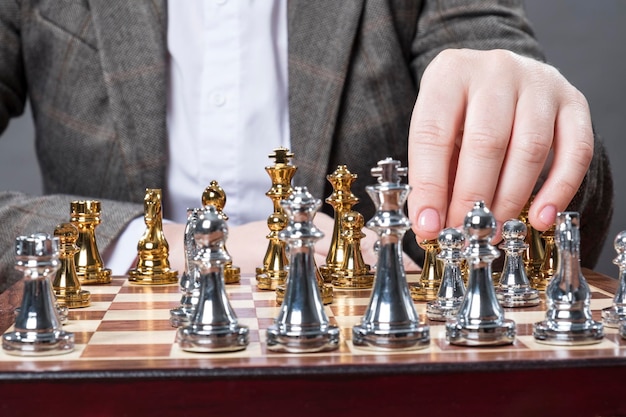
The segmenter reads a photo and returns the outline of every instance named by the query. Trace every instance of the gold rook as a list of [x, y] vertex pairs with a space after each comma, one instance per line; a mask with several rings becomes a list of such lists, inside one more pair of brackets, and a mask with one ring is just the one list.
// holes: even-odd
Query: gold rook
[[100, 223], [101, 205], [100, 201], [94, 200], [87, 200], [83, 201], [71, 201], [71, 217], [70, 221], [78, 230], [79, 234], [76, 243], [80, 250], [75, 255], [75, 261], [76, 273], [81, 284], [107, 284], [111, 282], [111, 270], [104, 267], [97, 245], [95, 230]]

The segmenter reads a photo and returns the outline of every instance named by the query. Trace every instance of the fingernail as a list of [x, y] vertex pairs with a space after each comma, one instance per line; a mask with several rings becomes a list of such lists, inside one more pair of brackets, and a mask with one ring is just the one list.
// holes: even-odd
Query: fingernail
[[548, 205], [542, 209], [539, 215], [539, 220], [545, 225], [549, 227], [555, 222], [557, 212], [556, 207], [552, 205]]
[[435, 209], [427, 208], [422, 210], [418, 217], [417, 222], [418, 229], [427, 232], [433, 233], [441, 231], [441, 226], [439, 214]]

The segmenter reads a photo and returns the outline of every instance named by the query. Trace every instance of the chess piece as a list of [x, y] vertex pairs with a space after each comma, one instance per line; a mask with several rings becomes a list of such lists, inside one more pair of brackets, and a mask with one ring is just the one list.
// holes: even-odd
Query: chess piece
[[466, 215], [464, 223], [464, 230], [469, 243], [465, 253], [469, 268], [469, 281], [466, 293], [457, 315], [446, 323], [446, 338], [452, 345], [475, 346], [504, 345], [513, 343], [516, 332], [516, 324], [511, 320], [505, 319], [503, 309], [497, 299], [492, 279], [492, 261], [500, 256], [499, 252], [490, 242], [496, 231], [496, 224], [495, 217], [485, 206], [484, 201], [476, 202], [472, 210]]
[[[213, 205], [223, 217], [227, 221], [228, 217], [223, 213], [223, 209], [226, 203], [226, 194], [223, 189], [219, 185], [217, 181], [211, 181], [210, 185], [204, 190], [202, 197], [202, 205], [204, 206]], [[241, 273], [240, 268], [234, 265], [232, 260], [224, 265], [224, 278], [226, 284], [234, 284], [240, 282]], [[225, 246], [224, 250], [228, 251]]]
[[462, 267], [463, 259], [463, 251], [465, 243], [465, 237], [459, 230], [452, 228], [446, 228], [439, 234], [438, 241], [440, 251], [437, 256], [443, 263], [443, 270], [441, 284], [437, 295], [437, 299], [428, 302], [426, 308], [427, 316], [430, 320], [437, 321], [446, 321], [448, 318], [456, 316], [458, 312], [465, 294], [465, 287], [463, 279]]
[[323, 233], [313, 224], [313, 218], [321, 204], [321, 200], [313, 198], [306, 187], [295, 187], [289, 197], [280, 203], [289, 220], [287, 227], [280, 232], [279, 237], [287, 244], [290, 257], [284, 299], [274, 324], [267, 329], [267, 348], [272, 351], [298, 353], [317, 352], [338, 349], [340, 332], [338, 327], [330, 324], [323, 307], [318, 280], [317, 268], [314, 261], [314, 243], [323, 237]]
[[111, 269], [105, 268], [97, 245], [95, 228], [100, 224], [101, 205], [100, 201], [94, 200], [88, 200], [84, 201], [71, 201], [71, 216], [70, 221], [74, 226], [78, 228], [79, 235], [76, 243], [79, 249], [75, 256], [76, 273], [81, 284], [107, 284], [111, 282]]
[[[316, 273], [316, 279], [321, 296], [323, 305], [332, 304], [334, 296], [334, 292], [332, 284], [328, 283], [325, 283], [323, 278], [317, 265], [315, 269]], [[276, 288], [276, 301], [277, 305], [282, 305], [285, 295], [286, 287], [286, 283], [287, 277], [284, 284], [279, 284]]]
[[74, 259], [76, 253], [79, 250], [76, 244], [78, 237], [78, 230], [72, 223], [62, 223], [55, 228], [54, 234], [59, 240], [60, 247], [59, 256], [60, 266], [56, 273], [52, 286], [57, 300], [60, 305], [70, 309], [86, 307], [90, 305], [90, 292], [82, 289], [76, 271]]
[[359, 199], [351, 192], [352, 183], [356, 180], [357, 175], [350, 172], [345, 165], [339, 165], [337, 169], [331, 174], [326, 177], [333, 187], [333, 192], [325, 201], [334, 208], [334, 225], [329, 250], [326, 259], [326, 264], [321, 266], [319, 270], [325, 282], [332, 282], [332, 274], [339, 271], [344, 262], [345, 256], [345, 244], [342, 236], [343, 228], [342, 223], [343, 215], [352, 209], [353, 206], [358, 203]]
[[531, 280], [531, 286], [540, 291], [544, 291], [555, 274], [558, 263], [558, 251], [555, 242], [555, 226], [553, 225], [541, 234], [544, 241], [544, 257], [540, 268], [539, 275], [533, 280]]
[[189, 324], [199, 297], [199, 284], [198, 269], [194, 263], [193, 259], [195, 252], [195, 245], [193, 233], [195, 229], [199, 214], [202, 209], [196, 208], [191, 208], [187, 210], [187, 220], [184, 233], [184, 241], [185, 269], [179, 281], [179, 284], [182, 295], [179, 307], [170, 310], [170, 324], [174, 327], [185, 326]]
[[579, 345], [599, 343], [604, 335], [603, 324], [592, 319], [590, 307], [590, 289], [580, 267], [580, 250], [579, 213], [575, 212], [562, 212], [557, 215], [555, 230], [555, 237], [559, 253], [557, 271], [545, 291], [547, 307], [546, 320], [533, 324], [533, 335], [537, 342], [556, 345]]
[[426, 348], [430, 342], [430, 330], [428, 325], [421, 324], [410, 294], [402, 259], [402, 238], [411, 225], [403, 210], [404, 205], [410, 191], [410, 185], [401, 184], [401, 176], [407, 176], [407, 167], [400, 167], [399, 161], [388, 158], [379, 162], [371, 171], [373, 176], [378, 178], [377, 184], [367, 186], [366, 190], [378, 209], [373, 217], [367, 223], [367, 227], [376, 232], [379, 236], [378, 257], [374, 285], [368, 306], [360, 324], [354, 326], [352, 334], [354, 346], [379, 350], [408, 350]]
[[364, 226], [364, 221], [363, 217], [359, 212], [353, 211], [349, 211], [343, 214], [341, 222], [342, 228], [342, 239], [344, 243], [344, 250], [343, 262], [339, 269], [332, 274], [332, 286], [340, 288], [364, 289], [373, 287], [374, 275], [369, 265], [364, 262], [360, 246], [360, 242], [366, 235], [361, 231]]
[[162, 216], [162, 194], [160, 189], [153, 189], [147, 188], [144, 199], [144, 221], [146, 225], [146, 229], [137, 246], [137, 263], [135, 267], [129, 271], [129, 282], [137, 284], [150, 285], [172, 284], [178, 282], [178, 271], [170, 269], [169, 254], [169, 245], [163, 233]]
[[603, 323], [608, 327], [619, 328], [621, 323], [626, 319], [626, 231], [622, 231], [615, 236], [614, 243], [614, 248], [618, 255], [613, 259], [613, 263], [619, 267], [619, 278], [618, 287], [613, 299], [613, 302], [611, 306], [603, 309], [602, 312]]
[[15, 246], [16, 260], [16, 269], [24, 274], [24, 290], [20, 309], [15, 321], [14, 330], [3, 335], [2, 346], [5, 353], [18, 356], [39, 356], [65, 354], [74, 350], [74, 334], [62, 330], [51, 286], [51, 278], [59, 267], [59, 239], [41, 233], [29, 236], [19, 236], [16, 240]]
[[281, 207], [280, 201], [288, 197], [292, 190], [291, 182], [297, 168], [289, 162], [293, 155], [287, 148], [275, 148], [269, 157], [274, 159], [274, 165], [264, 168], [271, 178], [272, 186], [265, 194], [272, 200], [274, 211], [268, 218], [267, 222], [270, 232], [267, 236], [268, 246], [263, 261], [263, 266], [256, 268], [256, 278], [258, 288], [264, 290], [276, 290], [279, 285], [284, 285], [287, 275], [286, 268], [288, 261], [285, 251], [285, 243], [278, 238], [278, 233], [286, 227], [288, 220]]
[[523, 261], [525, 265], [527, 274], [532, 287], [543, 292], [547, 283], [540, 275], [542, 265], [545, 255], [544, 243], [541, 236], [541, 232], [533, 228], [529, 219], [529, 210], [535, 196], [531, 196], [522, 210], [520, 214], [519, 219], [527, 226], [527, 232], [525, 242], [528, 246], [523, 253]]
[[525, 240], [527, 232], [527, 227], [522, 221], [515, 219], [511, 219], [504, 223], [502, 229], [502, 235], [504, 242], [499, 246], [505, 253], [504, 268], [496, 289], [496, 295], [500, 303], [504, 307], [525, 307], [538, 305], [540, 301], [539, 295], [536, 289], [531, 288], [524, 263], [522, 254], [527, 247]]
[[195, 247], [195, 251], [192, 262], [197, 270], [200, 284], [198, 302], [191, 318], [190, 325], [178, 329], [176, 338], [179, 345], [184, 351], [208, 353], [237, 351], [245, 349], [248, 344], [249, 328], [238, 323], [236, 315], [230, 303], [225, 289], [224, 278], [224, 265], [231, 260], [229, 254], [225, 251], [224, 246], [228, 233], [228, 228], [225, 220], [214, 206], [208, 205], [198, 213], [197, 221], [193, 222], [191, 232], [193, 236]]
[[[61, 324], [64, 325], [68, 323], [69, 317], [69, 310], [67, 305], [63, 303], [59, 302], [54, 287], [53, 283], [54, 279], [51, 279], [51, 285], [47, 285], [51, 293], [51, 297], [53, 301], [57, 315]], [[30, 235], [34, 238], [45, 239], [49, 239], [48, 235], [43, 233]], [[20, 312], [20, 307], [16, 307], [15, 311], [16, 317]], [[57, 274], [60, 268], [56, 268]], [[58, 243], [57, 248], [58, 250], [59, 245]]]
[[438, 258], [439, 246], [437, 239], [422, 241], [422, 247], [425, 249], [424, 260], [421, 273], [418, 281], [409, 285], [411, 296], [414, 301], [430, 301], [437, 298], [439, 289], [441, 285], [442, 275], [442, 266], [441, 262]]

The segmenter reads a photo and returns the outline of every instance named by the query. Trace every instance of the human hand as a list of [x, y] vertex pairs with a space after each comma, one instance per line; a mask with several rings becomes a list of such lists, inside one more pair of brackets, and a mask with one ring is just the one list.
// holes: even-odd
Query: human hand
[[[261, 267], [268, 245], [268, 241], [266, 237], [269, 233], [266, 221], [256, 221], [238, 226], [230, 226], [226, 247], [233, 260], [233, 264], [239, 267], [242, 274], [254, 274], [257, 267]], [[170, 267], [182, 272], [185, 266], [184, 257], [184, 231], [185, 225], [172, 223], [167, 223], [162, 227], [170, 248]], [[320, 212], [315, 215], [314, 224], [324, 233], [324, 237], [315, 244], [315, 259], [318, 266], [324, 265], [331, 244], [334, 219], [324, 213]], [[361, 247], [364, 260], [367, 264], [374, 266], [377, 260], [374, 246], [378, 236], [372, 231], [364, 227], [363, 232], [367, 235], [361, 242]], [[408, 256], [403, 256], [406, 271], [415, 271], [420, 269]]]
[[593, 156], [594, 142], [589, 108], [585, 97], [552, 66], [505, 51], [445, 50], [434, 59], [424, 73], [412, 117], [409, 135], [409, 183], [413, 188], [408, 200], [408, 210], [418, 242], [436, 238], [442, 227], [459, 227], [475, 201], [483, 200], [493, 213], [499, 223], [517, 217], [528, 200], [545, 164], [548, 173], [529, 210], [529, 221], [537, 230], [546, 230], [554, 223], [557, 212], [565, 210], [581, 184]]
[[[316, 216], [314, 222], [317, 227], [325, 233], [324, 238], [318, 241], [316, 245], [316, 261], [318, 266], [325, 265], [332, 239], [332, 234], [334, 226], [334, 219], [324, 213], [320, 212]], [[360, 242], [360, 247], [364, 262], [373, 268], [377, 262], [377, 254], [375, 250], [375, 245], [378, 239], [378, 235], [373, 231], [365, 227], [361, 231], [366, 235]], [[403, 257], [403, 263], [405, 271], [420, 271], [421, 267], [416, 264], [406, 253]]]
[[[254, 274], [257, 267], [262, 266], [266, 250], [268, 245], [268, 241], [266, 237], [269, 232], [266, 221], [257, 221], [238, 226], [229, 226], [229, 231], [225, 246], [233, 261], [233, 265], [239, 267], [242, 274]], [[182, 273], [185, 267], [184, 238], [185, 224], [167, 223], [163, 225], [163, 230], [170, 247], [170, 264], [172, 268], [177, 270]]]

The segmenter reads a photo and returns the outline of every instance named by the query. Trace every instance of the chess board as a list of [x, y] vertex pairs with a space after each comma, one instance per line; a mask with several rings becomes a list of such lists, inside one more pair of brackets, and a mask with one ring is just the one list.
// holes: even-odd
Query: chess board
[[[330, 320], [341, 328], [340, 348], [330, 352], [307, 354], [290, 354], [267, 351], [265, 343], [266, 330], [279, 312], [274, 292], [257, 290], [254, 277], [244, 276], [239, 284], [226, 285], [230, 301], [241, 323], [250, 327], [250, 344], [245, 350], [231, 353], [191, 353], [182, 351], [175, 341], [176, 329], [169, 324], [169, 310], [180, 305], [179, 285], [147, 286], [132, 284], [124, 277], [114, 277], [111, 285], [83, 286], [91, 292], [92, 306], [71, 311], [65, 330], [75, 333], [76, 349], [69, 354], [41, 357], [16, 357], [0, 352], [0, 416], [31, 416], [44, 409], [46, 416], [166, 416], [240, 416], [272, 413], [272, 417], [338, 415], [380, 416], [381, 412], [409, 415], [419, 412], [435, 416], [533, 415], [568, 416], [626, 415], [626, 402], [623, 398], [626, 344], [615, 329], [606, 328], [604, 341], [594, 345], [572, 347], [541, 345], [532, 338], [532, 324], [545, 318], [544, 304], [530, 308], [505, 310], [505, 316], [516, 321], [518, 335], [513, 345], [475, 348], [453, 346], [446, 343], [443, 323], [430, 322], [431, 343], [426, 349], [400, 352], [377, 352], [357, 348], [351, 344], [352, 326], [360, 322], [369, 302], [370, 290], [335, 290], [333, 303], [324, 307]], [[585, 269], [585, 274], [591, 286], [593, 318], [600, 321], [600, 309], [611, 305], [617, 281]], [[4, 332], [10, 328], [23, 289], [19, 283], [0, 296], [0, 326]], [[417, 302], [415, 307], [426, 322], [425, 303]], [[416, 274], [408, 274], [409, 281], [417, 280]], [[585, 394], [569, 395], [563, 400], [564, 392]]]
[[[63, 329], [75, 333], [75, 351], [65, 355], [21, 358], [0, 352], [0, 373], [27, 369], [38, 372], [58, 370], [60, 362], [64, 371], [134, 369], [198, 369], [213, 370], [215, 374], [233, 374], [249, 368], [291, 368], [339, 366], [408, 366], [435, 369], [456, 364], [477, 369], [501, 366], [503, 360], [508, 361], [510, 366], [530, 361], [571, 361], [583, 358], [626, 356], [626, 340], [622, 340], [616, 329], [605, 327], [605, 338], [599, 344], [569, 347], [538, 344], [532, 336], [532, 324], [545, 319], [545, 303], [529, 308], [505, 308], [505, 318], [516, 321], [517, 335], [514, 344], [506, 346], [484, 347], [462, 347], [450, 345], [445, 339], [444, 323], [426, 320], [425, 303], [416, 301], [415, 306], [422, 319], [430, 325], [431, 341], [428, 349], [394, 352], [377, 352], [356, 347], [351, 342], [352, 327], [360, 322], [368, 305], [371, 290], [343, 290], [335, 288], [333, 303], [324, 307], [331, 322], [341, 328], [341, 340], [339, 349], [331, 352], [308, 354], [288, 354], [268, 351], [265, 344], [266, 330], [273, 322], [279, 311], [274, 292], [258, 290], [254, 277], [244, 276], [239, 284], [226, 285], [228, 296], [240, 322], [250, 328], [250, 342], [246, 350], [230, 353], [193, 353], [182, 351], [175, 340], [176, 329], [169, 323], [169, 310], [179, 306], [181, 295], [178, 285], [149, 286], [132, 284], [124, 277], [115, 277], [110, 285], [82, 286], [91, 292], [91, 307], [69, 310], [69, 320]], [[601, 320], [600, 310], [611, 305], [613, 294], [610, 287], [600, 288], [593, 285], [591, 305], [594, 320]], [[408, 274], [409, 281], [417, 280], [418, 274]]]

